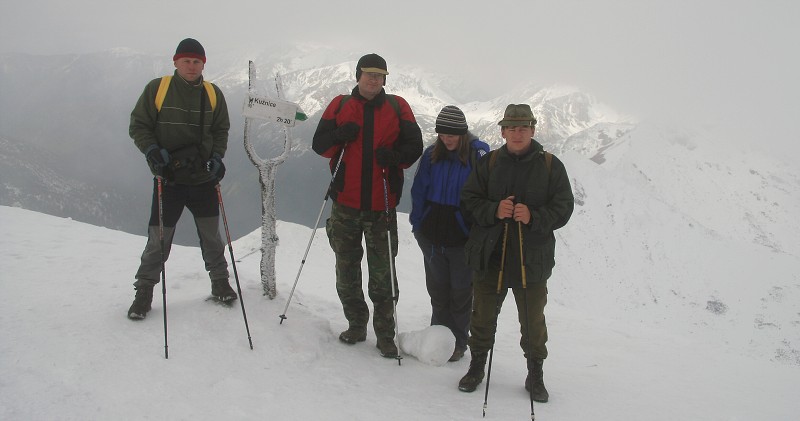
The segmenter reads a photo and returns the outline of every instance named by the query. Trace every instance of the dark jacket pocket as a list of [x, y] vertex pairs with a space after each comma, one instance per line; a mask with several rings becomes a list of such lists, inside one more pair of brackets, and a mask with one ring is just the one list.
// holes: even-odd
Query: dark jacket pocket
[[534, 283], [544, 282], [551, 276], [553, 268], [555, 264], [554, 259], [555, 240], [549, 240], [543, 244], [532, 246], [526, 244], [525, 257], [526, 278], [527, 282]]
[[496, 245], [501, 228], [500, 224], [487, 227], [476, 225], [473, 226], [470, 232], [469, 237], [464, 247], [466, 262], [469, 267], [476, 271], [481, 272], [487, 270], [490, 257]]

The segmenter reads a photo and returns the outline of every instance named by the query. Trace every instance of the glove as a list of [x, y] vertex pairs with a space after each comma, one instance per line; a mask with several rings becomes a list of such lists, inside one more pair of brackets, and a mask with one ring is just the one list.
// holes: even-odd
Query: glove
[[377, 163], [381, 166], [385, 167], [394, 166], [398, 166], [400, 162], [400, 153], [390, 149], [381, 147], [376, 150], [375, 154]]
[[360, 130], [360, 126], [354, 122], [348, 122], [343, 125], [337, 128], [333, 133], [334, 143], [339, 144], [344, 144], [351, 141], [355, 140]]
[[209, 172], [212, 177], [218, 181], [222, 180], [225, 174], [226, 170], [224, 163], [222, 162], [222, 158], [218, 153], [214, 153], [210, 159], [206, 163], [206, 171]]
[[158, 176], [164, 176], [164, 171], [167, 167], [170, 160], [169, 152], [165, 149], [161, 148], [154, 144], [147, 148], [145, 152], [145, 156], [148, 162], [153, 168]]

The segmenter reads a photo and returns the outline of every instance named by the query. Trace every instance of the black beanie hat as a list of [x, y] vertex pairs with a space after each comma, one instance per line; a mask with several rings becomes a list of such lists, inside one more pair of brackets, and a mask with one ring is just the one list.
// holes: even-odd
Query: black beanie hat
[[363, 72], [373, 72], [388, 75], [387, 66], [386, 61], [380, 56], [374, 53], [373, 53], [362, 56], [359, 60], [356, 67], [356, 80], [358, 81]]
[[468, 127], [464, 113], [457, 106], [448, 105], [442, 109], [436, 119], [435, 131], [440, 134], [463, 135], [468, 132]]
[[176, 53], [173, 57], [173, 61], [186, 57], [199, 59], [206, 63], [205, 51], [203, 47], [197, 40], [190, 38], [186, 38], [180, 42], [176, 49]]

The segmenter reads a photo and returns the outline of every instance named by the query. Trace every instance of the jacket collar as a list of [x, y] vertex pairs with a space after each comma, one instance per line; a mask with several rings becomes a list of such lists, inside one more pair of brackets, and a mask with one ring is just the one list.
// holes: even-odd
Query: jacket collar
[[528, 151], [521, 155], [516, 155], [509, 152], [507, 146], [503, 145], [501, 148], [504, 154], [515, 160], [520, 160], [518, 161], [526, 160], [535, 155], [543, 152], [544, 150], [543, 146], [539, 142], [534, 139], [531, 139], [531, 147]]
[[368, 100], [363, 96], [360, 93], [357, 86], [352, 89], [351, 96], [359, 99], [363, 101], [367, 104], [377, 107], [383, 104], [386, 100], [386, 93], [384, 88], [381, 89], [380, 93], [377, 94], [372, 100]]
[[175, 78], [181, 81], [187, 86], [191, 87], [195, 87], [202, 86], [203, 80], [203, 75], [200, 75], [200, 76], [196, 82], [197, 83], [192, 83], [188, 81], [183, 78], [178, 74], [177, 70], [174, 71], [174, 77], [172, 78]]

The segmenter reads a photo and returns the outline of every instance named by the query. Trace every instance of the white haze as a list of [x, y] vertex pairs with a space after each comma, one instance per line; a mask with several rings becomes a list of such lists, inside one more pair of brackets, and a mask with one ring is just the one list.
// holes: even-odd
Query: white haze
[[[330, 44], [352, 61], [365, 52], [382, 53], [392, 69], [401, 65], [454, 74], [483, 89], [487, 98], [514, 98], [513, 87], [522, 82], [576, 85], [621, 113], [645, 122], [604, 149], [595, 162], [570, 151], [558, 155], [566, 162], [578, 203], [571, 223], [557, 233], [557, 266], [549, 285], [550, 356], [544, 366], [552, 401], [535, 405], [538, 420], [794, 420], [800, 411], [796, 390], [800, 372], [800, 180], [794, 160], [800, 144], [793, 128], [798, 114], [797, 1], [557, 2], [498, 1], [479, 5], [456, 1], [383, 3], [310, 1], [301, 3], [101, 1], [77, 0], [67, 3], [35, 0], [1, 7], [0, 51], [36, 54], [82, 53], [122, 48], [163, 55], [166, 68], [178, 41], [188, 35], [201, 40], [209, 54], [208, 73], [221, 72], [218, 56], [246, 57], [283, 43]], [[137, 324], [124, 318], [134, 293], [131, 284], [146, 238], [15, 208], [0, 206], [0, 296], [5, 298], [0, 317], [0, 419], [175, 419], [480, 420], [484, 387], [469, 395], [455, 389], [469, 362], [442, 363], [429, 347], [442, 336], [421, 340], [431, 314], [419, 252], [401, 215], [398, 275], [400, 280], [399, 329], [417, 347], [398, 364], [377, 355], [371, 330], [367, 342], [349, 348], [335, 338], [346, 327], [334, 286], [333, 258], [323, 230], [318, 230], [285, 322], [278, 324], [312, 230], [280, 220], [277, 263], [278, 297], [270, 301], [261, 295], [258, 260], [258, 231], [233, 242], [254, 348], [250, 351], [239, 306], [228, 310], [204, 301], [210, 290], [197, 248], [176, 246], [167, 265], [170, 359], [164, 359], [160, 290], [148, 319]], [[501, 315], [486, 420], [529, 419], [530, 408], [522, 383], [525, 376], [513, 303], [508, 300]], [[275, 198], [317, 212], [323, 190], [298, 198]], [[119, 114], [126, 117], [131, 103], [127, 99]], [[134, 82], [137, 93], [149, 73]], [[52, 101], [66, 100], [54, 90]]]
[[271, 3], [236, 0], [223, 3], [208, 0], [163, 2], [152, 0], [111, 2], [77, 0], [67, 3], [50, 0], [33, 0], [4, 7], [0, 16], [0, 51], [39, 54], [82, 53], [124, 48], [164, 55], [167, 62], [180, 38], [195, 37], [205, 45], [209, 58], [208, 68], [214, 69], [215, 58], [232, 51], [256, 53], [277, 45], [300, 42], [329, 45], [350, 53], [343, 60], [374, 51], [386, 56], [390, 67], [403, 63], [464, 78], [468, 85], [483, 88], [486, 98], [513, 91], [521, 83], [576, 85], [626, 114], [679, 127], [696, 126], [712, 131], [735, 147], [752, 147], [788, 160], [800, 150], [794, 122], [800, 110], [796, 97], [800, 96], [800, 60], [795, 52], [800, 30], [796, 24], [800, 3], [786, 0], [763, 2], [736, 0], [645, 2], [618, 0], [598, 2], [559, 2], [502, 0], [486, 3], [409, 0], [401, 3], [311, 0], [299, 3]]

